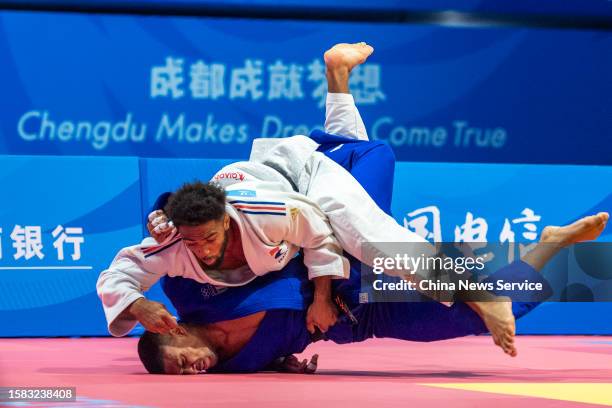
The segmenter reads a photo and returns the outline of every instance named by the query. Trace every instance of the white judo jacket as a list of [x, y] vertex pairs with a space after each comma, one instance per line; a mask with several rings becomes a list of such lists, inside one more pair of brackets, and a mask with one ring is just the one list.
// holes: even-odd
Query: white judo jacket
[[119, 318], [120, 314], [163, 276], [181, 276], [217, 286], [238, 286], [246, 284], [258, 276], [282, 269], [302, 247], [309, 279], [321, 276], [348, 278], [349, 265], [326, 217], [319, 207], [305, 196], [296, 192], [298, 184], [307, 184], [307, 176], [302, 175], [304, 164], [317, 147], [315, 142], [303, 135], [286, 139], [263, 139], [254, 143], [250, 161], [233, 163], [220, 170], [212, 179], [225, 188], [227, 196], [226, 211], [240, 228], [243, 249], [248, 264], [238, 269], [219, 271], [203, 269], [192, 252], [187, 248], [179, 234], [159, 246], [152, 238], [147, 238], [139, 245], [128, 247], [121, 250], [108, 268], [100, 274], [97, 284], [97, 291], [102, 302], [110, 333], [115, 336], [127, 335], [136, 324], [136, 320]]

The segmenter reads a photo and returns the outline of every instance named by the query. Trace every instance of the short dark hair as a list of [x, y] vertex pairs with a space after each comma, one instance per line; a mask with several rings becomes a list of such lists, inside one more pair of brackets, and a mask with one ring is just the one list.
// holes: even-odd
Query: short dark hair
[[140, 338], [138, 344], [138, 354], [142, 363], [148, 372], [152, 374], [165, 374], [163, 355], [161, 348], [168, 343], [166, 336], [151, 332], [145, 331], [143, 335]]
[[225, 212], [225, 206], [226, 198], [224, 189], [215, 183], [204, 183], [200, 181], [193, 181], [195, 182], [185, 184], [173, 194], [170, 197], [164, 209], [167, 216], [177, 227], [181, 225], [195, 226], [203, 224], [209, 221], [221, 219]]

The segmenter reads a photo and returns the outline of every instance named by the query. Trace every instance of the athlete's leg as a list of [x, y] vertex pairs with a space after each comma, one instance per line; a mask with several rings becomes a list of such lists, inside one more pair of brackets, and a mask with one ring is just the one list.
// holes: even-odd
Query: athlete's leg
[[360, 143], [354, 144], [354, 140], [368, 141], [367, 131], [349, 89], [349, 81], [350, 73], [354, 67], [366, 61], [373, 51], [372, 47], [362, 42], [354, 44], [338, 43], [324, 53], [328, 91], [326, 102], [326, 112], [325, 129], [327, 133], [341, 137], [335, 137], [321, 133], [318, 137], [311, 135], [321, 146], [319, 150], [348, 171], [361, 184], [374, 200], [385, 212], [390, 213], [390, 208], [395, 160], [392, 150], [381, 142], [371, 142], [365, 145]]
[[[363, 313], [366, 320], [359, 337], [389, 337], [417, 341], [433, 341], [489, 332], [488, 327], [480, 316], [465, 303], [456, 303], [448, 308], [436, 302], [406, 303], [380, 303], [369, 306], [369, 310]], [[493, 282], [501, 278], [506, 282], [521, 282], [525, 281], [542, 283], [544, 289], [537, 297], [546, 297], [550, 295], [550, 286], [538, 271], [560, 250], [574, 243], [597, 238], [604, 228], [609, 217], [607, 213], [600, 213], [594, 216], [585, 217], [568, 226], [560, 227], [546, 227], [537, 246], [519, 261], [502, 268], [490, 276], [484, 281]], [[509, 307], [515, 318], [520, 318], [537, 306], [539, 302], [519, 302], [507, 303], [501, 302]], [[502, 348], [512, 347], [516, 356], [514, 345], [505, 344]], [[513, 294], [504, 292], [496, 292], [501, 296]]]
[[[359, 322], [358, 326], [354, 329], [356, 340], [360, 341], [373, 337], [384, 337], [415, 341], [434, 341], [485, 333], [489, 330], [481, 317], [467, 303], [457, 302], [450, 307], [431, 301], [418, 294], [411, 292], [406, 302], [396, 302], [376, 303], [359, 306], [354, 313]], [[538, 272], [525, 262], [519, 261], [505, 267], [490, 276], [490, 280], [503, 279], [508, 282], [522, 282], [525, 278], [532, 282], [541, 282], [545, 288], [549, 288], [547, 283]], [[514, 317], [519, 318], [535, 307], [536, 303], [529, 303], [515, 302], [509, 307]]]
[[[372, 259], [366, 259], [362, 251], [362, 246], [367, 243], [388, 242], [428, 242], [419, 236], [398, 225], [392, 217], [384, 212], [370, 196], [369, 188], [375, 186], [377, 179], [371, 176], [378, 167], [377, 163], [367, 160], [355, 169], [355, 173], [352, 177], [344, 168], [320, 153], [315, 153], [307, 164], [304, 171], [307, 175], [308, 185], [299, 187], [301, 192], [317, 202], [328, 217], [338, 239], [345, 250], [367, 264], [372, 266]], [[367, 140], [363, 123], [355, 106], [349, 88], [349, 76], [352, 69], [366, 60], [374, 49], [363, 43], [357, 44], [337, 44], [325, 53], [326, 70], [329, 94], [326, 116], [326, 130], [330, 133]], [[391, 184], [387, 183], [385, 187], [389, 190]], [[344, 145], [340, 145], [339, 149], [345, 149]], [[357, 181], [355, 175], [362, 179]]]
[[[393, 257], [393, 253], [385, 253], [384, 248], [375, 248], [380, 251], [362, 252], [363, 245], [379, 242], [395, 242], [399, 243], [424, 242], [424, 240], [400, 226], [389, 216], [379, 209], [355, 179], [337, 164], [322, 155], [314, 155], [313, 159], [307, 164], [306, 169], [310, 174], [310, 183], [305, 194], [318, 203], [327, 215], [338, 239], [346, 251], [354, 255], [362, 262], [372, 266], [374, 256]], [[517, 355], [514, 345], [515, 323], [510, 302], [495, 301], [471, 302], [466, 303], [480, 318], [492, 334], [495, 344], [499, 345], [508, 355]], [[532, 259], [535, 265], [545, 262], [553, 255], [551, 251], [555, 246], [540, 246], [533, 252]], [[415, 248], [415, 255], [428, 250], [426, 246]], [[559, 231], [554, 228], [548, 228], [545, 237]], [[403, 271], [389, 271], [391, 275], [402, 276]], [[523, 309], [529, 310], [534, 306], [522, 303]]]
[[[422, 248], [414, 246], [416, 252], [422, 250], [431, 255], [435, 253], [435, 248], [420, 236], [399, 225], [394, 219], [380, 208], [360, 183], [342, 167], [321, 153], [316, 152], [306, 165], [305, 170], [309, 175], [309, 185], [301, 192], [317, 203], [327, 216], [338, 240], [345, 250], [366, 264], [372, 266], [374, 257], [380, 256], [393, 258], [395, 253], [386, 253], [383, 248], [381, 254], [375, 247], [370, 251], [363, 251], [365, 245], [369, 247], [374, 243], [423, 243]], [[409, 272], [404, 270], [390, 273], [398, 277]]]
[[[300, 191], [319, 204], [328, 217], [336, 235], [344, 249], [366, 264], [371, 266], [375, 257], [392, 258], [396, 254], [384, 246], [372, 244], [389, 242], [412, 244], [414, 256], [435, 254], [435, 249], [419, 236], [398, 225], [395, 220], [379, 208], [359, 183], [339, 165], [318, 152], [305, 165], [305, 173], [308, 184], [300, 186]], [[510, 355], [516, 352], [510, 342], [514, 336], [514, 318], [509, 307], [504, 307], [502, 302], [471, 302], [467, 303], [482, 319], [498, 344]], [[350, 69], [332, 71], [330, 86], [331, 91], [348, 92], [348, 76]], [[333, 55], [337, 57], [338, 66], [346, 65], [349, 55], [352, 59], [352, 66], [356, 65], [355, 61], [365, 58], [354, 53], [354, 46], [347, 45], [343, 47], [337, 47]], [[414, 276], [406, 275], [406, 270], [388, 270], [389, 274], [414, 280]], [[326, 63], [331, 67], [330, 61], [334, 58], [326, 58]], [[368, 246], [368, 251], [363, 250], [364, 246]], [[351, 133], [351, 129], [344, 132]]]
[[[548, 226], [543, 231], [538, 245], [521, 259], [537, 271], [542, 269], [546, 263], [562, 249], [574, 243], [596, 239], [604, 229], [609, 217], [608, 213], [600, 213], [596, 215], [585, 217], [569, 225], [561, 227]], [[478, 313], [493, 335], [495, 344], [500, 345], [509, 355], [516, 356], [516, 349], [514, 343], [515, 321], [509, 317], [508, 311], [519, 307], [521, 312], [525, 313], [535, 307], [535, 303], [521, 303], [513, 306], [509, 301], [503, 302], [498, 299], [492, 302], [468, 302], [469, 306]], [[497, 293], [503, 297], [506, 293]], [[500, 319], [500, 315], [506, 318]]]
[[348, 81], [351, 70], [356, 66], [363, 63], [373, 51], [372, 47], [364, 43], [355, 44], [337, 44], [326, 52], [324, 56], [326, 67], [326, 74], [328, 86], [328, 94], [326, 100], [326, 115], [325, 128], [326, 132], [360, 140], [368, 140], [367, 132], [359, 112], [355, 106], [354, 99], [349, 90]]
[[387, 214], [391, 215], [391, 203], [395, 165], [395, 157], [391, 148], [383, 142], [377, 141], [354, 141], [347, 143], [343, 143], [335, 138], [319, 132], [314, 138], [321, 146], [319, 151], [349, 172], [352, 176], [365, 190], [379, 207]]

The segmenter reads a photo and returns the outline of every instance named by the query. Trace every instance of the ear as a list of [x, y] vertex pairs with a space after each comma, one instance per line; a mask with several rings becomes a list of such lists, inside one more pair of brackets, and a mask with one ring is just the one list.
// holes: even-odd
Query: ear
[[230, 217], [227, 212], [226, 214], [225, 212], [224, 216], [223, 225], [225, 231], [229, 230], [230, 224]]

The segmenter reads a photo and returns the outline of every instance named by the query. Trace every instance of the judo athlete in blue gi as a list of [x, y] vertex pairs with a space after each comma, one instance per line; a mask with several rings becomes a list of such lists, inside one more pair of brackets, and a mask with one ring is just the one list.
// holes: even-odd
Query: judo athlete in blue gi
[[[179, 277], [163, 277], [162, 282], [163, 289], [179, 313], [182, 331], [171, 334], [144, 333], [139, 342], [138, 353], [145, 367], [150, 373], [193, 374], [204, 372], [255, 372], [269, 369], [293, 372], [306, 372], [316, 369], [316, 360], [309, 365], [297, 362], [293, 354], [302, 352], [312, 342], [324, 339], [339, 344], [358, 342], [375, 337], [382, 337], [413, 341], [434, 341], [484, 333], [488, 331], [483, 319], [465, 303], [456, 302], [450, 307], [432, 301], [381, 303], [359, 303], [360, 281], [360, 263], [352, 259], [349, 279], [333, 281], [333, 293], [340, 312], [339, 320], [325, 333], [310, 333], [306, 326], [306, 309], [313, 297], [312, 284], [307, 280], [302, 256], [296, 256], [279, 272], [259, 277], [245, 286], [220, 289], [214, 286]], [[386, 212], [390, 212], [394, 159], [389, 147], [382, 143], [349, 139], [314, 131], [310, 136], [320, 144], [319, 150], [349, 171], [369, 193], [378, 206]], [[520, 261], [508, 265], [486, 278], [485, 282], [501, 279], [507, 282], [534, 282], [543, 285], [537, 298], [542, 299], [550, 294], [550, 286], [538, 271], [561, 248], [576, 242], [593, 239], [601, 233], [608, 218], [606, 213], [584, 218], [566, 227], [545, 227], [540, 243]], [[520, 318], [537, 306], [537, 302], [499, 302], [511, 308], [513, 318]], [[424, 301], [423, 294], [413, 293]], [[508, 293], [495, 293], [502, 296]]]

